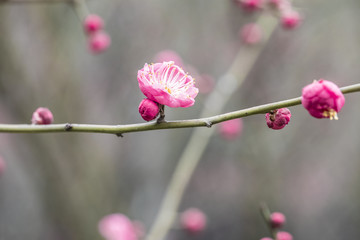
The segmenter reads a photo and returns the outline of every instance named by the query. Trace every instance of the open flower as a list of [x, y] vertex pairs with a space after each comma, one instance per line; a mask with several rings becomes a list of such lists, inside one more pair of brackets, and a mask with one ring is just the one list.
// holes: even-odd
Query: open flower
[[332, 82], [326, 80], [320, 79], [319, 81], [315, 81], [311, 84], [304, 87], [302, 91], [302, 104], [314, 118], [324, 118], [337, 119], [337, 112], [339, 112], [343, 106], [345, 102], [345, 98], [338, 86]]
[[178, 107], [189, 107], [193, 105], [195, 101], [194, 99], [197, 95], [199, 90], [194, 85], [194, 79], [181, 68], [175, 65], [171, 60], [170, 62], [157, 63], [153, 64], [145, 64], [144, 68], [138, 71], [138, 80], [140, 89], [146, 97], [160, 104], [175, 108]]

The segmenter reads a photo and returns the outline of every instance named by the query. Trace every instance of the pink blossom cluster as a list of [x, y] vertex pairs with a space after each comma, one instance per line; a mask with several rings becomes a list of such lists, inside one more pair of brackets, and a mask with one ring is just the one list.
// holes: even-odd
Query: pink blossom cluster
[[[290, 0], [233, 0], [238, 6], [245, 10], [249, 12], [254, 12], [260, 10], [271, 10], [275, 15], [279, 17], [281, 24], [284, 29], [293, 29], [297, 27], [300, 23], [302, 18], [298, 12], [292, 7]], [[261, 35], [256, 28], [252, 34], [253, 37], [249, 39], [258, 39]], [[240, 32], [245, 32], [240, 34], [242, 40], [246, 42], [247, 36], [246, 32], [247, 32], [246, 28]]]
[[84, 30], [88, 37], [88, 47], [91, 52], [96, 54], [104, 51], [109, 47], [111, 43], [111, 39], [109, 35], [103, 30], [104, 24], [104, 22], [102, 18], [97, 15], [93, 14], [89, 14], [85, 19], [83, 24]]
[[[152, 119], [156, 118], [158, 105], [164, 105], [175, 108], [180, 107], [184, 107], [184, 108], [192, 106], [195, 102], [195, 98], [197, 95], [199, 90], [195, 87], [193, 78], [180, 67], [176, 65], [172, 60], [168, 62], [150, 64], [146, 64], [143, 68], [138, 71], [137, 80], [138, 78], [139, 87], [142, 92], [147, 98], [146, 102], [152, 101], [154, 104], [140, 104], [139, 109], [140, 113], [145, 120], [152, 118]], [[152, 116], [148, 118], [143, 117], [143, 112], [152, 113]], [[146, 105], [152, 109], [145, 109]]]
[[318, 80], [320, 81], [315, 81], [311, 84], [304, 87], [302, 91], [302, 104], [314, 118], [323, 118], [338, 119], [337, 114], [343, 106], [345, 102], [345, 98], [338, 86], [332, 82], [322, 79]]
[[[277, 230], [281, 228], [282, 228], [286, 221], [286, 218], [284, 214], [280, 212], [272, 212], [270, 216], [269, 223], [268, 223], [273, 230]], [[276, 234], [276, 240], [293, 240], [293, 236], [289, 233], [285, 231], [278, 231]], [[267, 237], [264, 237], [259, 240], [272, 240], [274, 239]]]
[[198, 233], [204, 230], [206, 226], [206, 222], [207, 222], [206, 216], [200, 209], [194, 208], [189, 208], [181, 214], [181, 218], [180, 219], [183, 229], [192, 234]]

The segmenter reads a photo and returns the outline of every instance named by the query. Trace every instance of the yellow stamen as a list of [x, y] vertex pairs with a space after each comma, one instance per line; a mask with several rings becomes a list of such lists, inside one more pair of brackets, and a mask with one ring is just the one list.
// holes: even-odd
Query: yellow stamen
[[330, 111], [325, 111], [323, 112], [323, 116], [330, 119], [331, 120], [338, 120], [337, 112], [333, 109], [328, 110]]

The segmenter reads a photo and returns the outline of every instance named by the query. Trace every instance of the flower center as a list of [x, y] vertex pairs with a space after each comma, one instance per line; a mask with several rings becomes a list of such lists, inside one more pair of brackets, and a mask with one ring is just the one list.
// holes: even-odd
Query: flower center
[[323, 116], [327, 118], [330, 118], [330, 120], [338, 120], [337, 112], [333, 109], [329, 109], [331, 110], [327, 110], [323, 112]]

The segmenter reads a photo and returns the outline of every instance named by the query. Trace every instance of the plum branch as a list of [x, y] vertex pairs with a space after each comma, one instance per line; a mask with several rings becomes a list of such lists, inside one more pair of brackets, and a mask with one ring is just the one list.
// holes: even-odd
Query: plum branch
[[[256, 106], [222, 114], [203, 118], [195, 119], [171, 121], [163, 122], [159, 123], [155, 122], [134, 124], [118, 125], [108, 125], [86, 124], [67, 123], [59, 124], [42, 125], [22, 124], [0, 124], [0, 132], [7, 133], [41, 133], [64, 132], [74, 132], [97, 133], [102, 133], [120, 135], [124, 133], [147, 131], [166, 129], [201, 127], [210, 127], [215, 124], [237, 118], [240, 118], [258, 114], [264, 114], [272, 110], [287, 107], [295, 106], [301, 104], [301, 97], [300, 97], [290, 99]], [[341, 88], [341, 91], [346, 94], [360, 91], [360, 83], [351, 85]]]

